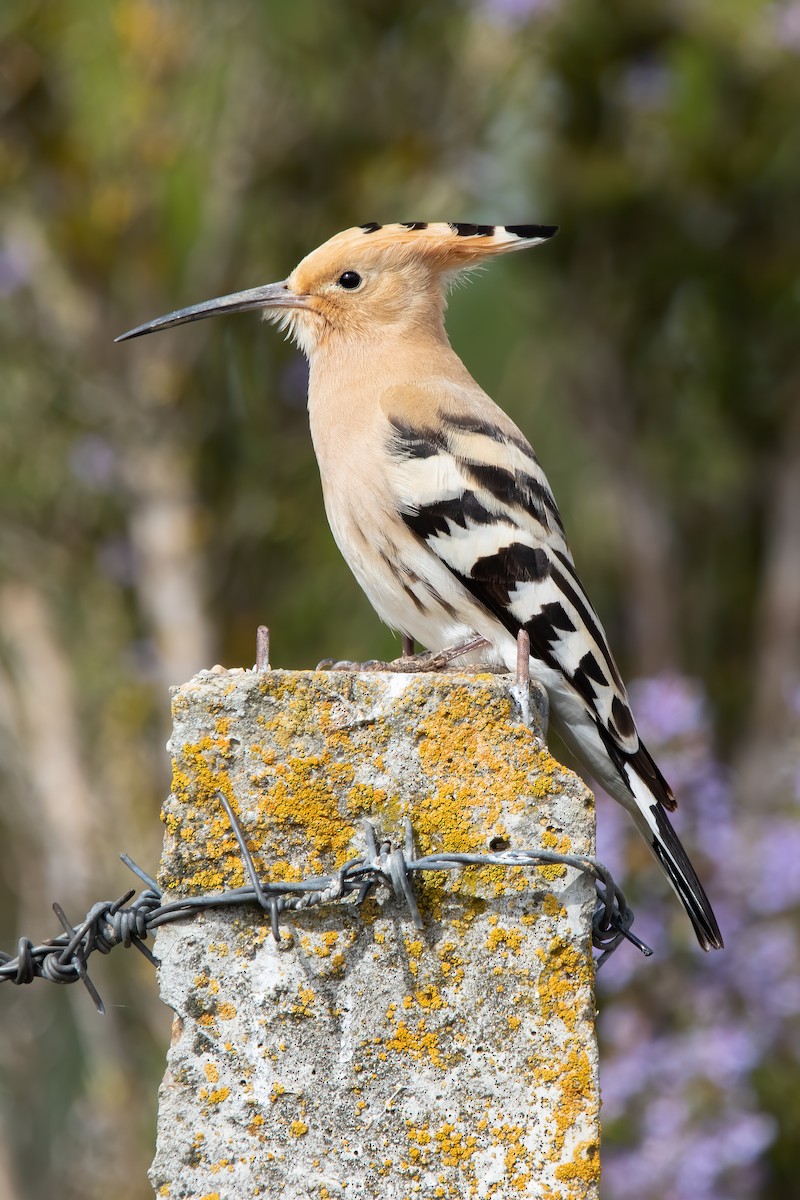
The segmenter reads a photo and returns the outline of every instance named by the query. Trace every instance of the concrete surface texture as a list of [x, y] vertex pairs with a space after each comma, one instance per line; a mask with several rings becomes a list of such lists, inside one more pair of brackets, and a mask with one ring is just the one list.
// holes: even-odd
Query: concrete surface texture
[[[157, 1196], [217, 1199], [264, 1196], [292, 1200], [495, 1197], [596, 1198], [599, 1180], [599, 1105], [590, 932], [594, 893], [590, 879], [561, 865], [519, 870], [494, 866], [416, 875], [414, 886], [425, 928], [416, 929], [407, 910], [387, 889], [374, 892], [360, 908], [346, 901], [283, 917], [280, 948], [260, 908], [218, 909], [159, 931], [161, 997], [177, 1014], [160, 1099], [157, 1152], [150, 1175]], [[363, 820], [373, 821], [380, 835], [402, 842], [402, 818], [411, 817], [418, 853], [542, 847], [580, 855], [594, 852], [594, 809], [590, 791], [547, 752], [540, 725], [525, 726], [509, 676], [270, 671], [203, 672], [173, 694], [173, 790], [163, 812], [167, 831], [160, 879], [172, 898], [242, 885], [243, 866], [217, 791], [229, 797], [264, 878], [293, 880], [330, 871], [365, 849]]]

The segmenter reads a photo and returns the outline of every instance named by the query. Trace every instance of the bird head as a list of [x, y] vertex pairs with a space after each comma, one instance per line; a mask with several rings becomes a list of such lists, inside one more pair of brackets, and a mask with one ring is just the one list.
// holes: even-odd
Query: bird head
[[115, 339], [121, 341], [173, 326], [225, 313], [261, 310], [264, 317], [286, 329], [309, 357], [323, 343], [343, 337], [353, 340], [380, 337], [389, 325], [413, 330], [441, 324], [447, 286], [453, 276], [481, 265], [491, 257], [536, 245], [556, 234], [557, 226], [535, 225], [494, 226], [457, 223], [410, 222], [386, 225], [372, 223], [342, 231], [306, 256], [285, 280], [203, 302], [152, 320]]

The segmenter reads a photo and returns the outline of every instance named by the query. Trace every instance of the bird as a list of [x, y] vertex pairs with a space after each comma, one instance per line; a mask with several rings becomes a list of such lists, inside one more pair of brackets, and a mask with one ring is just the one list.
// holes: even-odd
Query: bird
[[292, 337], [309, 361], [308, 414], [328, 521], [339, 550], [380, 618], [404, 637], [459, 661], [483, 661], [515, 670], [519, 630], [530, 638], [530, 675], [547, 689], [552, 723], [585, 771], [628, 811], [680, 899], [704, 951], [724, 947], [718, 923], [699, 878], [667, 815], [677, 807], [673, 792], [640, 737], [624, 685], [601, 624], [576, 571], [554, 495], [530, 442], [506, 413], [482, 390], [451, 346], [445, 327], [446, 296], [453, 281], [501, 255], [541, 245], [558, 231], [554, 225], [492, 225], [450, 222], [367, 223], [338, 233], [302, 259], [286, 279], [183, 308], [136, 327], [115, 340], [121, 341], [216, 315], [256, 310]]

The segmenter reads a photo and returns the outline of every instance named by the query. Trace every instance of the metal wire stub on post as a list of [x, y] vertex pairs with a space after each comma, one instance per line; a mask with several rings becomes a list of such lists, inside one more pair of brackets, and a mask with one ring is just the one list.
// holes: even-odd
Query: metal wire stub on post
[[160, 925], [188, 918], [203, 910], [256, 904], [269, 914], [271, 931], [279, 946], [286, 949], [293, 943], [281, 938], [280, 917], [285, 912], [305, 910], [354, 896], [359, 906], [375, 887], [387, 887], [405, 904], [416, 929], [425, 927], [414, 894], [412, 879], [414, 872], [455, 870], [467, 867], [499, 866], [509, 868], [527, 868], [555, 864], [575, 869], [594, 878], [597, 898], [592, 924], [592, 944], [601, 952], [596, 961], [598, 969], [624, 939], [649, 957], [653, 951], [631, 932], [633, 914], [607, 868], [593, 857], [561, 854], [544, 849], [514, 850], [473, 854], [443, 852], [416, 858], [411, 823], [406, 817], [403, 844], [379, 838], [372, 824], [365, 822], [366, 852], [347, 862], [332, 875], [275, 883], [261, 880], [239, 822], [226, 796], [216, 793], [230, 821], [250, 884], [226, 891], [164, 902], [155, 881], [125, 854], [120, 858], [147, 886], [135, 899], [131, 889], [116, 900], [95, 903], [79, 926], [73, 926], [57, 903], [53, 906], [64, 933], [37, 946], [26, 938], [20, 939], [15, 957], [0, 951], [0, 981], [23, 985], [40, 978], [59, 984], [82, 982], [89, 992], [99, 1013], [104, 1013], [104, 1005], [86, 970], [87, 960], [93, 952], [108, 953], [117, 945], [134, 946], [156, 966], [157, 961], [143, 941]]
[[270, 637], [269, 628], [263, 625], [258, 625], [256, 635], [256, 659], [255, 668], [256, 672], [261, 673], [268, 672], [270, 669], [269, 657], [270, 643]]
[[517, 652], [515, 678], [511, 691], [517, 702], [524, 725], [530, 726], [532, 718], [531, 711], [530, 688], [530, 636], [524, 628], [517, 633]]

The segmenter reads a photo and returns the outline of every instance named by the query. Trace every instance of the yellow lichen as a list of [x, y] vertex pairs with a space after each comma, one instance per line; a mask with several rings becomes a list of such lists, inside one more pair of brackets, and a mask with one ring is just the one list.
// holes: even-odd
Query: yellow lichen
[[439, 1049], [437, 1032], [429, 1029], [425, 1019], [421, 1019], [414, 1029], [403, 1021], [398, 1022], [391, 1037], [386, 1041], [387, 1048], [399, 1054], [407, 1055], [416, 1060], [427, 1060], [440, 1067], [446, 1066], [445, 1061]]
[[575, 1147], [572, 1160], [557, 1165], [555, 1171], [556, 1178], [562, 1181], [572, 1181], [590, 1184], [598, 1182], [600, 1177], [600, 1166], [599, 1145], [595, 1139], [580, 1142]]
[[298, 1002], [291, 1006], [291, 1011], [294, 1015], [306, 1017], [313, 1017], [313, 1008], [316, 998], [313, 990], [305, 987], [298, 988]]
[[546, 953], [540, 949], [537, 954], [543, 964], [537, 985], [543, 1020], [548, 1023], [554, 1018], [558, 1018], [572, 1031], [581, 1012], [579, 996], [591, 995], [593, 970], [588, 953], [579, 951], [561, 938], [553, 938]]
[[502, 947], [518, 955], [522, 945], [522, 934], [519, 929], [497, 927], [490, 930], [487, 942], [487, 948], [493, 952]]
[[471, 1134], [466, 1136], [451, 1123], [444, 1123], [433, 1135], [441, 1160], [446, 1166], [461, 1167], [473, 1156], [478, 1147], [478, 1140], [476, 1136]]
[[432, 984], [429, 984], [415, 991], [414, 996], [415, 1001], [420, 1007], [428, 1009], [442, 1009], [445, 1005], [445, 1001], [441, 994], [436, 986]]
[[560, 917], [566, 915], [566, 910], [556, 896], [552, 893], [548, 893], [544, 898], [542, 905], [542, 910], [545, 915], [549, 917]]
[[339, 935], [337, 931], [326, 931], [321, 936], [321, 945], [314, 948], [314, 954], [320, 958], [326, 958], [330, 957], [333, 947], [338, 939]]
[[349, 790], [347, 794], [347, 810], [355, 815], [386, 810], [387, 794], [386, 790], [362, 783], [356, 783]]
[[[561, 1156], [567, 1135], [577, 1126], [580, 1120], [593, 1112], [597, 1103], [596, 1083], [588, 1055], [582, 1047], [574, 1045], [566, 1054], [539, 1065], [534, 1072], [537, 1085], [557, 1094], [558, 1101], [553, 1107], [554, 1130], [553, 1139], [554, 1154]], [[588, 1150], [584, 1157], [588, 1159]]]

